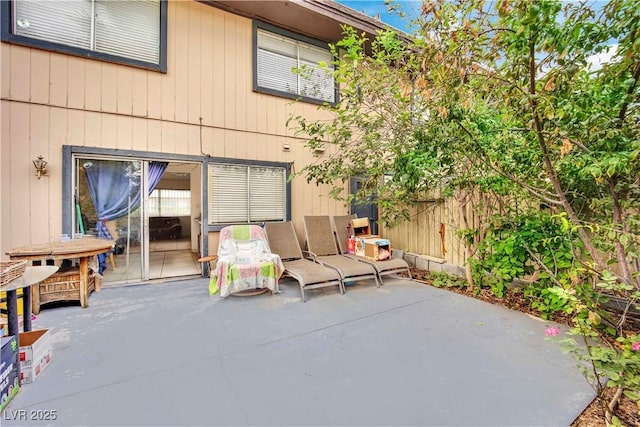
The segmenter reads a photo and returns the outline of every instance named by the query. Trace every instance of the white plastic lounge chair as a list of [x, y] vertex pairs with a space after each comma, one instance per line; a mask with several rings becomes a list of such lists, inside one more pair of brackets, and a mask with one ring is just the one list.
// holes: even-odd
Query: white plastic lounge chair
[[270, 247], [272, 252], [279, 255], [284, 265], [284, 274], [293, 278], [299, 283], [303, 302], [306, 302], [305, 290], [321, 288], [331, 286], [338, 286], [342, 295], [344, 292], [344, 285], [339, 273], [334, 269], [327, 267], [304, 258], [292, 222], [280, 222], [278, 223], [265, 223], [265, 229]]

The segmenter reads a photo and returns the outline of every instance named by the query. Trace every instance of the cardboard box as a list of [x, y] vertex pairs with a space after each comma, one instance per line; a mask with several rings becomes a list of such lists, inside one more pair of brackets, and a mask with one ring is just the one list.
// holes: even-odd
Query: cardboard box
[[28, 384], [34, 382], [40, 375], [45, 368], [51, 363], [52, 355], [52, 347], [49, 347], [46, 353], [42, 355], [29, 367], [23, 368], [21, 366], [20, 377], [20, 384]]
[[367, 235], [371, 235], [369, 218], [355, 218], [351, 219], [351, 228], [352, 232], [356, 237], [361, 236]]
[[42, 329], [19, 334], [20, 350], [19, 355], [21, 374], [21, 380], [25, 383], [33, 382], [51, 362], [52, 354], [52, 343], [50, 329]]
[[19, 391], [20, 385], [18, 375], [18, 344], [16, 336], [1, 337], [0, 363], [0, 411], [4, 410]]
[[391, 255], [391, 250], [390, 241], [386, 239], [375, 238], [371, 239], [364, 239], [364, 257], [369, 260], [378, 261], [388, 259]]

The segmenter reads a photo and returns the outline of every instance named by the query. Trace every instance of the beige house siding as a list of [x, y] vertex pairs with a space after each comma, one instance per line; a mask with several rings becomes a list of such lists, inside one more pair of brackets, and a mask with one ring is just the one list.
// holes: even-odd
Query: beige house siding
[[[62, 229], [62, 145], [196, 155], [292, 163], [295, 171], [315, 159], [285, 125], [290, 113], [322, 118], [314, 105], [252, 92], [252, 21], [196, 2], [171, 0], [168, 5], [168, 61], [166, 74], [5, 43], [1, 44], [1, 95], [2, 139], [0, 188], [2, 192], [0, 246], [3, 260], [5, 251], [12, 247], [58, 239]], [[327, 198], [328, 189], [309, 184], [301, 176], [292, 182], [292, 219], [300, 237], [302, 233], [302, 216], [306, 214], [345, 214], [348, 207]], [[49, 174], [36, 180], [32, 161], [39, 154], [49, 162]], [[217, 236], [210, 235], [210, 253], [217, 247]], [[290, 152], [282, 151], [283, 143], [291, 144]]]

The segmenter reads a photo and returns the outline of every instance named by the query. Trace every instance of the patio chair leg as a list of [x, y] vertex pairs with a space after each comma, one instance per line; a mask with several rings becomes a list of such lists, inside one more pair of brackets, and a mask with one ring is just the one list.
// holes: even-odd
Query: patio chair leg
[[305, 294], [304, 292], [304, 288], [302, 285], [300, 286], [302, 297], [302, 301], [305, 302], [306, 302]]

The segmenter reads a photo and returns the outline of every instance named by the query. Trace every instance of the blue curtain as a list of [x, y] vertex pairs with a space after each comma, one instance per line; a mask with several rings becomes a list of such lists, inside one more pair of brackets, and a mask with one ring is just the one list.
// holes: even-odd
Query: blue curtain
[[[98, 217], [96, 226], [99, 238], [114, 239], [118, 236], [112, 236], [106, 226], [105, 221], [114, 220], [121, 217], [134, 210], [139, 206], [141, 198], [140, 179], [140, 162], [136, 162], [101, 160], [92, 160], [84, 163], [84, 169], [88, 184], [89, 192]], [[149, 194], [155, 189], [168, 165], [168, 162], [149, 162]], [[99, 272], [102, 273], [106, 267], [106, 254], [98, 255], [99, 263]]]

